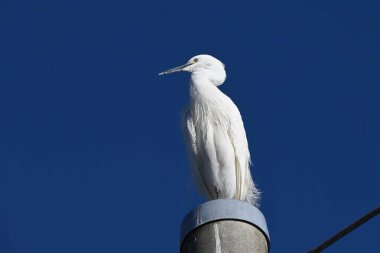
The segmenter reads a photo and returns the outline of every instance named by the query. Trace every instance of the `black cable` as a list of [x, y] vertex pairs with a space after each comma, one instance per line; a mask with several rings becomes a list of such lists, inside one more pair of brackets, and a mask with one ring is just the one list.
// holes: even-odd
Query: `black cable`
[[329, 239], [324, 242], [316, 248], [309, 251], [308, 253], [318, 253], [322, 251], [354, 230], [379, 214], [380, 214], [380, 206], [375, 209], [359, 219], [339, 232]]

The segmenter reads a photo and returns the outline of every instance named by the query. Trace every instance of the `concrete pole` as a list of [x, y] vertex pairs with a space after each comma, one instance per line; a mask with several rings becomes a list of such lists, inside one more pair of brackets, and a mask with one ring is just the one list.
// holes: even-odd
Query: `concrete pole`
[[264, 216], [257, 208], [246, 202], [230, 199], [219, 199], [206, 202], [193, 210], [184, 218], [181, 228], [181, 253], [268, 253], [269, 249], [269, 235]]

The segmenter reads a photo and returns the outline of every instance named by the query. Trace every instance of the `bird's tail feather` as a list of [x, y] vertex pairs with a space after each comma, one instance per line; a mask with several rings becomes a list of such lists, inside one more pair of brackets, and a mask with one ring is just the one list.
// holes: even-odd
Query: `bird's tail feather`
[[260, 205], [260, 197], [261, 193], [257, 187], [256, 186], [252, 178], [250, 170], [250, 164], [249, 162], [248, 174], [246, 178], [246, 182], [248, 187], [246, 196], [245, 197], [245, 201], [246, 201], [257, 207], [261, 206]]

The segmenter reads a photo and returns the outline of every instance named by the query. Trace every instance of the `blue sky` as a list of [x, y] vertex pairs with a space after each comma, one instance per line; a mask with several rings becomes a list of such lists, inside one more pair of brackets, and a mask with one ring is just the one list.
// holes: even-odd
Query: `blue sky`
[[[272, 240], [272, 252], [305, 252], [379, 204], [380, 152], [379, 1], [314, 1], [308, 0], [236, 2], [226, 1], [67, 1], [3, 1], [0, 5], [0, 250], [7, 253], [40, 252], [178, 252], [180, 223], [185, 214], [204, 200], [197, 194], [189, 177], [189, 167], [185, 148], [179, 127], [180, 115], [188, 100], [188, 73], [159, 77], [159, 71], [185, 63], [190, 57], [202, 53], [214, 55], [225, 63], [228, 77], [221, 89], [233, 99], [240, 109], [244, 121], [255, 166], [253, 172], [256, 181], [263, 193], [261, 210], [266, 216]], [[375, 219], [339, 242], [326, 252], [378, 252], [379, 219]]]

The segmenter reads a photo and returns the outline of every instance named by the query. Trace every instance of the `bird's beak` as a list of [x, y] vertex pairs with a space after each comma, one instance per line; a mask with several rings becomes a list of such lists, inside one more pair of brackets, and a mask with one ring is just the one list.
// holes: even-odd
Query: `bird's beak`
[[193, 64], [193, 62], [191, 62], [180, 66], [167, 70], [160, 73], [158, 74], [160, 75], [169, 74], [180, 71], [184, 71], [186, 67], [187, 67]]

